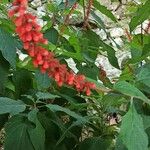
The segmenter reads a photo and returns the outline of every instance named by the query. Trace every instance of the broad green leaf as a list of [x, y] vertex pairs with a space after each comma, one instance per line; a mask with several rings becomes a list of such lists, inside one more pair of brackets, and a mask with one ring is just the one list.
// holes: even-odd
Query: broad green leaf
[[14, 115], [24, 111], [26, 109], [26, 105], [21, 101], [17, 100], [18, 101], [14, 100], [13, 100], [9, 98], [4, 97], [0, 97], [0, 114], [4, 114], [9, 113], [12, 115]]
[[2, 28], [0, 28], [0, 51], [1, 51], [3, 56], [10, 64], [14, 69], [16, 66], [16, 49], [18, 46], [18, 41], [14, 38], [16, 37], [14, 37], [9, 33]]
[[35, 150], [32, 144], [28, 133], [28, 129], [32, 127], [31, 122], [30, 124], [26, 117], [21, 116], [17, 115], [19, 116], [12, 117], [7, 124], [5, 128], [6, 133], [6, 137], [4, 147], [5, 150]]
[[80, 144], [79, 149], [80, 150], [102, 150], [100, 149], [104, 150], [108, 150], [112, 142], [111, 140], [106, 138], [104, 139], [100, 137], [94, 137], [86, 139]]
[[83, 117], [68, 109], [60, 106], [59, 105], [49, 104], [45, 106], [47, 106], [51, 111], [57, 112], [58, 111], [63, 112], [69, 115], [70, 116], [71, 116], [76, 119], [79, 120], [84, 121], [82, 122], [87, 122], [87, 119]]
[[15, 70], [13, 77], [13, 81], [15, 88], [16, 99], [17, 98], [21, 98], [19, 97], [23, 94], [26, 94], [29, 90], [33, 88], [33, 82], [32, 80], [33, 76], [31, 72], [25, 69], [20, 69], [16, 71]]
[[105, 15], [112, 20], [112, 21], [117, 22], [116, 18], [115, 17], [110, 10], [106, 9], [108, 8], [102, 5], [96, 0], [94, 0], [94, 4], [93, 2], [94, 7], [98, 10], [103, 14]]
[[35, 73], [35, 77], [37, 84], [38, 89], [48, 89], [46, 88], [50, 87], [51, 83], [50, 85], [51, 81], [47, 74], [42, 74], [38, 69]]
[[32, 128], [30, 128], [28, 131], [31, 141], [35, 149], [36, 150], [45, 150], [45, 131], [38, 119], [37, 115], [38, 111], [38, 109], [33, 109], [30, 113], [29, 111], [28, 117], [29, 121], [33, 122], [35, 124], [35, 128], [30, 129]]
[[120, 131], [120, 137], [123, 142], [123, 143], [127, 148], [129, 150], [148, 150], [148, 138], [144, 130], [144, 127], [142, 118], [136, 111], [136, 110], [132, 104], [129, 110], [125, 116], [123, 118]]
[[123, 94], [127, 95], [131, 97], [134, 97], [140, 99], [145, 102], [149, 104], [150, 104], [150, 100], [138, 89], [133, 85], [132, 85], [129, 83], [125, 81], [121, 81], [117, 82], [114, 86], [114, 90], [121, 92]]
[[38, 92], [36, 95], [36, 98], [37, 96], [38, 100], [43, 99], [43, 100], [50, 99], [52, 100], [56, 98], [60, 98], [60, 96], [49, 93]]
[[149, 19], [150, 15], [150, 0], [147, 0], [145, 4], [140, 7], [139, 8], [136, 13], [135, 15], [131, 20], [129, 25], [130, 27], [130, 31], [132, 32], [136, 27], [142, 23], [147, 19]]
[[55, 28], [51, 28], [47, 30], [45, 34], [44, 33], [45, 38], [47, 38], [50, 43], [51, 41], [51, 43], [56, 45], [58, 41], [58, 36], [59, 36], [58, 32]]

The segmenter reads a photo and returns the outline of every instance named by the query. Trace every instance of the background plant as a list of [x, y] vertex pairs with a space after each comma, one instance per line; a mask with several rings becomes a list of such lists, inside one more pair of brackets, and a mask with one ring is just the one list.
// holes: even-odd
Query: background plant
[[[149, 51], [150, 43], [149, 28], [150, 0], [143, 1], [139, 4], [132, 2], [127, 3], [127, 7], [125, 16], [129, 22], [129, 29], [124, 29], [125, 33], [122, 37], [123, 42], [123, 46], [118, 45], [115, 40], [111, 35], [108, 29], [110, 25], [122, 26], [113, 13], [98, 1], [94, 0], [87, 0], [46, 1], [42, 2], [45, 7], [44, 14], [41, 18], [43, 22], [42, 32], [48, 41], [47, 45], [40, 45], [44, 48], [54, 53], [61, 64], [69, 65], [66, 60], [72, 58], [78, 70], [79, 74], [85, 74], [86, 80], [95, 83], [96, 88], [89, 97], [82, 92], [78, 92], [72, 87], [65, 84], [61, 87], [58, 86], [53, 78], [49, 78], [47, 73], [42, 74], [40, 70], [33, 65], [31, 56], [26, 55], [27, 54], [20, 39], [16, 33], [14, 24], [8, 16], [8, 10], [12, 9], [11, 2], [6, 0], [2, 0], [0, 6], [0, 79], [0, 128], [5, 130], [4, 148], [7, 150], [22, 150], [27, 149], [46, 150], [83, 150], [81, 149], [94, 150], [99, 149], [132, 150], [136, 149], [141, 150], [149, 150], [149, 132], [150, 126], [149, 109], [150, 99], [150, 66], [149, 61], [150, 49]], [[119, 69], [121, 73], [119, 77], [115, 78], [108, 78], [106, 70], [99, 64], [95, 63], [99, 55], [105, 56], [113, 67]], [[129, 58], [120, 64], [115, 52], [123, 49], [127, 51], [131, 54]], [[106, 39], [102, 39], [95, 30], [101, 29], [106, 35]], [[29, 6], [28, 11], [36, 14], [36, 7], [29, 2]], [[111, 20], [111, 25], [104, 22], [99, 12]], [[137, 27], [141, 31], [137, 34], [135, 31]], [[21, 60], [22, 54], [25, 54], [25, 59]], [[120, 3], [117, 9], [125, 4]], [[145, 29], [145, 21], [148, 22]]]

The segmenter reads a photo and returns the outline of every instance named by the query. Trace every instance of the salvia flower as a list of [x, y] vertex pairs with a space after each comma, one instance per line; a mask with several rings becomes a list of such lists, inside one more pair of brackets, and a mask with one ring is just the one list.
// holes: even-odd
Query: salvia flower
[[41, 70], [42, 73], [48, 73], [48, 76], [52, 78], [57, 82], [58, 86], [63, 86], [61, 85], [66, 84], [74, 87], [77, 91], [82, 92], [86, 92], [87, 96], [91, 94], [91, 89], [95, 89], [95, 84], [86, 81], [84, 75], [77, 75], [75, 74], [71, 71], [69, 71], [66, 65], [60, 63], [59, 60], [54, 57], [54, 53], [50, 52], [44, 48], [39, 45], [44, 44], [48, 44], [48, 40], [43, 37], [43, 33], [41, 31], [41, 26], [37, 24], [37, 17], [27, 12], [28, 2], [27, 0], [15, 0], [12, 4], [12, 8], [8, 13], [9, 16], [13, 21], [16, 27], [16, 32], [23, 43], [24, 50], [25, 50], [32, 59], [33, 61], [33, 65]]

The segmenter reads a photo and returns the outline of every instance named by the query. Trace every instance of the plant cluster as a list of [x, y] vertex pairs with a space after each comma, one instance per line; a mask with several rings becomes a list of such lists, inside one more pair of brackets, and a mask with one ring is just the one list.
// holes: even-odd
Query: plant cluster
[[[96, 0], [76, 0], [54, 1], [44, 1], [42, 5], [44, 6], [44, 15], [39, 18], [44, 22], [43, 26], [39, 25], [38, 20], [36, 6], [33, 6], [31, 1], [25, 0], [15, 0], [11, 1], [5, 0], [1, 0], [0, 7], [0, 128], [5, 134], [4, 141], [1, 142], [5, 150], [109, 150], [148, 150], [150, 147], [150, 38], [149, 34], [150, 28], [150, 0], [143, 0], [138, 4], [135, 2], [127, 2], [125, 16], [130, 27], [124, 29], [125, 33], [122, 37], [123, 45], [119, 45], [111, 35], [108, 28], [110, 24], [103, 21], [102, 16], [108, 19], [112, 26], [121, 26], [121, 20], [117, 20], [113, 12]], [[109, 78], [102, 64], [96, 64], [97, 57], [105, 56], [111, 65], [122, 73], [117, 77]], [[126, 51], [130, 53], [130, 57], [121, 64], [116, 56], [116, 51]], [[66, 60], [71, 58], [76, 66], [72, 68]], [[97, 29], [105, 33], [106, 39], [97, 33]], [[116, 10], [125, 5], [120, 2]], [[135, 31], [140, 28], [139, 34]], [[25, 55], [24, 59], [20, 58]], [[78, 69], [77, 73], [74, 68]]]

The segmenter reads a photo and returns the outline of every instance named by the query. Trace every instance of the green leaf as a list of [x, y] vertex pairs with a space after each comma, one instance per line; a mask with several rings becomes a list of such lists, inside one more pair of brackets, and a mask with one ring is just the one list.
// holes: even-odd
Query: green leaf
[[96, 81], [98, 80], [94, 80], [92, 79], [87, 77], [86, 79], [91, 82], [95, 83], [96, 87], [101, 91], [104, 91], [108, 93], [109, 91], [110, 93], [110, 89], [109, 89], [102, 84], [102, 83]]
[[78, 121], [73, 122], [70, 127], [67, 128], [62, 135], [59, 140], [58, 140], [56, 145], [59, 145], [65, 138], [66, 137], [71, 136], [69, 137], [74, 137], [77, 142], [76, 136], [75, 138], [75, 134], [74, 136], [70, 131], [73, 127], [76, 127], [83, 126], [84, 123], [82, 121], [78, 120]]
[[31, 141], [35, 149], [36, 150], [45, 150], [45, 131], [38, 119], [37, 117], [38, 109], [33, 109], [28, 115], [28, 119], [35, 124], [35, 128], [31, 129], [31, 128], [28, 130]]
[[75, 51], [77, 52], [75, 53], [80, 53], [81, 49], [79, 42], [80, 44], [80, 42], [78, 38], [79, 37], [77, 37], [74, 35], [72, 35], [69, 39], [70, 46], [71, 44], [73, 46]]
[[[56, 114], [52, 112], [51, 113], [48, 109], [48, 111], [43, 113], [43, 112], [41, 113], [40, 111], [38, 117], [40, 121], [46, 132], [45, 131], [46, 136], [45, 143], [46, 150], [47, 150], [51, 149], [47, 147], [51, 147], [52, 149], [55, 147], [56, 143], [57, 139], [58, 141], [58, 137], [56, 137], [60, 134], [60, 130], [62, 129], [59, 129], [63, 126], [64, 127], [62, 123], [55, 118], [55, 116]], [[57, 123], [55, 125], [54, 121], [55, 122]], [[56, 119], [58, 121], [55, 121]]]
[[123, 94], [127, 95], [131, 97], [134, 97], [140, 99], [145, 102], [149, 104], [150, 104], [150, 100], [138, 89], [136, 87], [125, 81], [121, 81], [117, 82], [114, 86], [114, 90], [116, 90], [122, 93]]
[[[0, 18], [0, 27], [4, 29], [6, 31], [10, 33], [14, 33], [15, 27], [15, 25], [11, 22], [13, 21], [6, 19], [8, 18]], [[6, 17], [7, 15], [6, 11], [7, 12], [6, 10], [2, 11], [5, 12], [2, 14], [6, 13]], [[1, 13], [2, 13], [2, 12], [1, 11]]]
[[46, 89], [49, 88], [51, 84], [50, 85], [51, 81], [47, 74], [42, 74], [38, 69], [35, 73], [35, 78], [37, 82], [37, 85], [38, 89], [44, 89], [42, 88]]
[[119, 135], [116, 141], [115, 148], [115, 150], [127, 150], [127, 149], [124, 144], [123, 144], [121, 139]]
[[69, 44], [71, 43], [64, 37], [62, 36], [61, 35], [59, 39], [62, 45], [62, 48], [70, 52], [74, 52], [75, 53], [76, 52], [73, 46], [74, 45]]
[[15, 70], [13, 77], [13, 81], [15, 88], [16, 99], [17, 98], [21, 98], [19, 97], [23, 94], [26, 94], [29, 90], [30, 89], [34, 88], [33, 87], [33, 80], [32, 78], [33, 76], [31, 72], [25, 69], [20, 69], [16, 71]]
[[98, 10], [103, 14], [105, 15], [112, 20], [112, 21], [117, 22], [116, 18], [115, 17], [110, 10], [106, 9], [108, 8], [104, 6], [99, 3], [98, 1], [94, 0], [94, 4], [93, 2], [94, 7]]
[[116, 56], [115, 55], [115, 50], [113, 48], [102, 41], [99, 41], [101, 46], [103, 49], [103, 51], [107, 51], [108, 59], [111, 65], [116, 68], [120, 69], [118, 62], [118, 60]]
[[8, 120], [8, 114], [2, 114], [4, 115], [0, 115], [0, 131], [4, 126], [4, 125]]
[[49, 105], [45, 105], [52, 111], [57, 112], [58, 111], [63, 112], [69, 115], [70, 116], [71, 116], [76, 119], [79, 120], [84, 121], [82, 122], [87, 122], [87, 119], [79, 115], [74, 112], [69, 110], [69, 109], [62, 107], [58, 105], [51, 104], [47, 104]]
[[49, 93], [38, 92], [36, 95], [36, 98], [37, 96], [38, 100], [43, 99], [43, 100], [48, 99], [52, 99], [52, 100], [56, 98], [60, 98], [60, 96]]
[[110, 139], [106, 139], [105, 137], [105, 139], [98, 137], [93, 137], [91, 138], [86, 139], [80, 144], [79, 149], [80, 150], [86, 150], [84, 149], [89, 150], [100, 150], [100, 149], [104, 150], [108, 150], [110, 146], [112, 141]]
[[28, 133], [28, 129], [32, 127], [31, 122], [30, 124], [26, 117], [20, 116], [15, 116], [14, 118], [13, 116], [7, 124], [5, 128], [6, 134], [6, 136], [4, 148], [6, 150], [35, 150], [32, 144]]
[[1, 51], [3, 56], [10, 64], [14, 69], [16, 66], [16, 49], [18, 46], [18, 41], [14, 38], [16, 37], [14, 37], [9, 33], [4, 30], [5, 29], [0, 28], [0, 51]]
[[135, 15], [131, 20], [129, 25], [131, 33], [139, 24], [140, 24], [144, 22], [144, 21], [150, 17], [150, 1], [148, 0], [147, 0], [145, 4], [140, 7], [139, 8], [136, 13]]
[[111, 107], [119, 107], [120, 106], [127, 101], [124, 97], [121, 96], [123, 95], [113, 93], [109, 93], [105, 95], [104, 95], [102, 99], [102, 105], [106, 108], [104, 109], [109, 109]]
[[96, 80], [97, 80], [97, 78], [99, 74], [99, 69], [96, 65], [92, 64], [94, 65], [83, 65], [77, 64], [77, 68], [79, 71], [81, 73], [86, 75], [86, 77]]
[[17, 100], [18, 101], [8, 98], [4, 97], [0, 97], [0, 114], [4, 114], [9, 113], [12, 115], [15, 115], [19, 113], [24, 111], [26, 109], [26, 105], [21, 101]]
[[142, 83], [149, 87], [150, 87], [150, 64], [148, 64], [146, 65], [141, 67], [136, 77], [137, 77], [137, 81]]
[[142, 115], [144, 127], [146, 129], [150, 127], [150, 116], [144, 115]]
[[51, 28], [47, 30], [45, 34], [44, 33], [45, 38], [47, 38], [50, 43], [51, 41], [51, 43], [56, 45], [58, 41], [58, 36], [59, 36], [58, 32], [55, 28]]
[[144, 127], [142, 118], [136, 111], [136, 110], [132, 104], [129, 110], [125, 116], [123, 118], [121, 127], [120, 132], [120, 136], [123, 142], [127, 148], [129, 150], [148, 150], [148, 138], [144, 130]]
[[1, 52], [0, 54], [0, 93], [3, 93], [4, 91], [6, 82], [7, 82], [9, 70], [9, 63], [5, 60], [4, 59], [1, 55]]
[[[88, 45], [88, 49], [84, 49], [87, 51], [90, 50], [90, 52], [97, 51], [97, 53], [100, 49], [101, 47], [101, 51], [106, 51], [108, 56], [108, 59], [111, 65], [119, 69], [118, 60], [115, 55], [115, 51], [112, 47], [108, 45], [100, 39], [99, 35], [98, 35], [94, 32], [91, 30], [87, 30], [89, 31], [84, 32], [83, 37], [87, 39], [89, 41], [86, 44]], [[91, 49], [92, 48], [94, 49]]]

